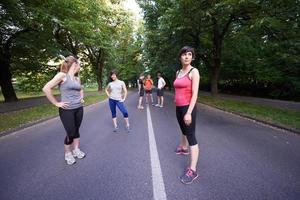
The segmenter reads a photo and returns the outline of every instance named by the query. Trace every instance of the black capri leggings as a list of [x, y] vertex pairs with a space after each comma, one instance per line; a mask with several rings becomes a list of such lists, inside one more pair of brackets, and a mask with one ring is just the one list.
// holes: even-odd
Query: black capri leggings
[[188, 127], [184, 122], [184, 116], [186, 113], [188, 109], [189, 105], [186, 106], [176, 106], [176, 114], [179, 125], [183, 135], [185, 135], [187, 138], [189, 145], [192, 146], [197, 144], [197, 141], [195, 136], [196, 118], [196, 110], [197, 112], [196, 104], [191, 114], [192, 116], [192, 121], [190, 125]]
[[72, 109], [67, 109], [59, 108], [59, 115], [63, 125], [66, 131], [67, 135], [65, 138], [64, 143], [64, 144], [69, 145], [73, 143], [73, 140], [80, 137], [79, 130], [83, 117], [83, 107], [78, 107], [80, 108]]

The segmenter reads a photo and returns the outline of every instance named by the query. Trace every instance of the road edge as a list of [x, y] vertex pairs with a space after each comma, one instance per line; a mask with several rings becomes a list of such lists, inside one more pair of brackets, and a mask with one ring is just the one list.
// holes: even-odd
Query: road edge
[[245, 115], [240, 113], [229, 111], [225, 109], [214, 106], [201, 102], [197, 101], [198, 104], [200, 104], [216, 109], [226, 113], [234, 115], [245, 119], [250, 120], [263, 125], [266, 126], [281, 130], [288, 131], [292, 133], [300, 135], [300, 130], [285, 126], [276, 124], [274, 123], [259, 119]]
[[[12, 129], [1, 132], [0, 133], [0, 138], [1, 138], [5, 136], [11, 135], [19, 131], [23, 130], [27, 128], [33, 127], [35, 125], [40, 124], [47, 121], [54, 119], [59, 117], [57, 112], [57, 114], [55, 116], [47, 117], [46, 118], [31, 122], [24, 124], [16, 128], [12, 128]], [[103, 100], [89, 105], [83, 106], [83, 107], [88, 109], [90, 107], [95, 105], [96, 104], [102, 103], [108, 100], [106, 99]]]

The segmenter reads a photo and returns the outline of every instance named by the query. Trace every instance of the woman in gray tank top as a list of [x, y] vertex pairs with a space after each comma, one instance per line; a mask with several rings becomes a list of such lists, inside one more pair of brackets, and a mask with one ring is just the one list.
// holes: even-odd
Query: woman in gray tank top
[[[79, 149], [79, 142], [80, 138], [79, 129], [82, 121], [83, 115], [83, 92], [79, 78], [74, 75], [79, 72], [80, 68], [80, 64], [78, 60], [72, 56], [68, 56], [62, 64], [59, 73], [51, 80], [44, 86], [43, 91], [46, 95], [50, 102], [59, 108], [59, 112], [60, 118], [65, 129], [67, 134], [64, 141], [65, 153], [65, 160], [68, 165], [72, 165], [76, 162], [75, 158], [81, 159], [85, 157], [85, 153]], [[56, 87], [58, 85], [61, 95], [61, 100], [60, 102], [56, 100], [52, 93], [52, 88]]]

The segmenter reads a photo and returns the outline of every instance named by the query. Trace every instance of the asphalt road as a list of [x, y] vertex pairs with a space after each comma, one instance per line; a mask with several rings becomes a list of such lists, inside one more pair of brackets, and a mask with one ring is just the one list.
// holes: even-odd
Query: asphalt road
[[141, 111], [136, 109], [138, 94], [131, 93], [126, 102], [130, 118], [132, 130], [131, 134], [127, 134], [119, 111], [120, 123], [120, 129], [117, 134], [112, 132], [112, 123], [107, 101], [102, 102], [85, 108], [84, 118], [81, 129], [81, 149], [87, 153], [87, 157], [72, 166], [66, 166], [63, 157], [63, 149], [64, 129], [59, 119], [55, 118], [0, 138], [0, 200], [7, 200], [53, 200], [67, 199], [74, 200], [116, 200], [136, 200], [147, 199], [189, 200], [208, 200], [213, 199], [252, 200], [273, 199], [292, 200], [300, 199], [300, 136], [295, 134], [275, 129], [202, 105], [198, 104], [197, 128], [196, 133], [200, 148], [200, 157], [198, 169], [200, 177], [191, 185], [183, 185], [178, 178], [187, 166], [188, 157], [175, 155], [174, 151], [179, 141], [180, 132], [175, 115], [175, 108], [170, 95], [166, 95], [166, 104], [164, 108], [149, 107], [149, 112], [147, 117], [147, 109]]

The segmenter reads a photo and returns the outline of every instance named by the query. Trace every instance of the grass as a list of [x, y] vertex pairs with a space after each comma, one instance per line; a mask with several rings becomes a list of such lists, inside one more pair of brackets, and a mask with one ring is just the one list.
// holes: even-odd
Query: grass
[[[29, 123], [34, 122], [56, 116], [58, 115], [58, 108], [54, 106], [51, 104], [43, 104], [45, 105], [41, 105], [30, 108], [8, 113], [0, 113], [0, 134], [6, 131], [17, 128]], [[101, 93], [101, 94], [90, 96], [85, 97], [85, 101], [84, 105], [90, 105], [101, 101], [105, 99], [106, 97], [105, 93]]]
[[229, 100], [217, 99], [212, 97], [206, 96], [200, 96], [199, 101], [208, 105], [212, 106], [231, 112], [239, 114], [253, 118], [271, 123], [278, 125], [300, 130], [300, 112], [286, 109], [275, 108], [270, 106], [260, 105], [234, 100]]

